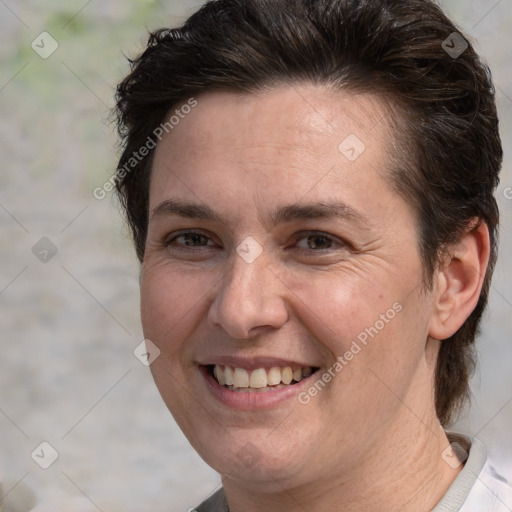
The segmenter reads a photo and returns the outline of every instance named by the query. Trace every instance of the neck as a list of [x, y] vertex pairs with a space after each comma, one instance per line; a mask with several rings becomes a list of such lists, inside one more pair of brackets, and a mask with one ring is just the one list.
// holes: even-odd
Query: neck
[[241, 482], [229, 476], [222, 479], [231, 512], [276, 512], [284, 510], [288, 512], [317, 512], [342, 509], [346, 512], [366, 512], [370, 511], [389, 512], [428, 512], [437, 504], [460, 472], [462, 468], [452, 469], [441, 457], [441, 453], [450, 444], [434, 413], [430, 418], [421, 417], [421, 422], [408, 410], [410, 429], [404, 429], [402, 422], [400, 431], [383, 432], [378, 445], [369, 451], [370, 455], [342, 475], [329, 470], [322, 478], [301, 486], [294, 486], [288, 482], [272, 482], [272, 491], [267, 487], [266, 492], [252, 483]]

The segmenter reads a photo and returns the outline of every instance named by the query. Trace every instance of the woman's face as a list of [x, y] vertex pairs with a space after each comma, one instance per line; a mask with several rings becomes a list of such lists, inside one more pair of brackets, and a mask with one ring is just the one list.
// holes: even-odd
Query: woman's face
[[160, 141], [156, 149], [150, 188], [149, 228], [141, 277], [141, 308], [144, 333], [161, 351], [150, 367], [162, 397], [188, 439], [210, 466], [225, 475], [268, 488], [275, 482], [297, 485], [354, 468], [379, 456], [379, 439], [432, 413], [433, 352], [427, 343], [433, 298], [421, 288], [422, 271], [413, 212], [385, 180], [391, 166], [386, 150], [392, 141], [383, 104], [376, 97], [326, 91], [318, 86], [283, 87], [263, 94], [208, 93], [196, 98], [198, 104]]

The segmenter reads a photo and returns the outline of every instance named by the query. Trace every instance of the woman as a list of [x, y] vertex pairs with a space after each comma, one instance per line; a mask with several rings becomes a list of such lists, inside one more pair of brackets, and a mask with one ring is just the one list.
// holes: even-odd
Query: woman
[[479, 441], [447, 430], [467, 396], [476, 329], [485, 306], [496, 255], [497, 206], [494, 197], [502, 156], [491, 77], [472, 47], [434, 3], [423, 0], [291, 0], [220, 0], [209, 2], [179, 29], [163, 29], [151, 35], [146, 51], [132, 63], [132, 71], [118, 87], [118, 120], [124, 146], [116, 181], [141, 264], [141, 313], [151, 370], [160, 393], [183, 432], [204, 460], [222, 475], [223, 488], [196, 509], [202, 511], [428, 511], [512, 511], [511, 485], [493, 470]]

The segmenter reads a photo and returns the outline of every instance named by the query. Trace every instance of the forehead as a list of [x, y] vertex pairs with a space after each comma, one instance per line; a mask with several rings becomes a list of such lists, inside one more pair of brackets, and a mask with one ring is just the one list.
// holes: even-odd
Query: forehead
[[[220, 136], [230, 143], [242, 143], [254, 140], [273, 142], [285, 141], [306, 142], [312, 136], [336, 135], [340, 136], [358, 133], [370, 143], [370, 139], [383, 137], [384, 131], [391, 133], [391, 112], [388, 102], [382, 97], [372, 94], [357, 94], [353, 92], [339, 90], [335, 91], [324, 86], [308, 84], [282, 85], [274, 89], [252, 93], [240, 93], [224, 91], [207, 92], [195, 98], [198, 105], [180, 119], [172, 115], [176, 110], [171, 110], [167, 117], [173, 117], [175, 125], [163, 136], [172, 135], [177, 144], [182, 137], [186, 137], [189, 146], [195, 146], [199, 149], [215, 149], [207, 143]], [[251, 130], [238, 131], [239, 126], [243, 126]]]
[[335, 195], [339, 191], [354, 192], [375, 189], [377, 179], [381, 182], [389, 167], [388, 149], [393, 140], [389, 108], [382, 99], [374, 95], [343, 92], [312, 85], [293, 85], [253, 94], [241, 94], [229, 92], [209, 92], [196, 97], [197, 105], [174, 126], [157, 145], [153, 166], [150, 193], [150, 209], [170, 195], [184, 197], [207, 203], [220, 194], [233, 200], [243, 198], [277, 207], [276, 196], [289, 203], [297, 202], [306, 195], [313, 200], [315, 195]]

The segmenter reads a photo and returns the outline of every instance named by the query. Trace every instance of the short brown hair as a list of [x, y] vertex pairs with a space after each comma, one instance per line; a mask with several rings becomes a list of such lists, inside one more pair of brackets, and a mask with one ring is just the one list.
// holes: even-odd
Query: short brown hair
[[[435, 3], [429, 0], [213, 0], [208, 2], [180, 28], [159, 30], [151, 34], [145, 51], [131, 63], [131, 73], [118, 85], [116, 113], [123, 151], [118, 166], [117, 191], [133, 234], [138, 259], [143, 261], [148, 222], [149, 188], [153, 151], [126, 171], [126, 165], [134, 153], [151, 139], [156, 144], [154, 131], [172, 108], [203, 92], [221, 90], [249, 93], [286, 83], [307, 82], [348, 90], [372, 92], [386, 97], [399, 113], [398, 134], [401, 140], [390, 179], [395, 188], [416, 211], [419, 229], [419, 250], [424, 265], [425, 285], [430, 286], [444, 250], [457, 241], [474, 219], [487, 224], [491, 239], [491, 256], [478, 304], [461, 328], [450, 338], [442, 342], [435, 375], [435, 400], [437, 415], [444, 426], [449, 424], [469, 396], [469, 380], [475, 365], [474, 342], [481, 316], [485, 308], [497, 252], [497, 230], [499, 215], [494, 195], [502, 159], [494, 92], [489, 69], [481, 61], [472, 46]], [[460, 55], [448, 51], [457, 43]]]

